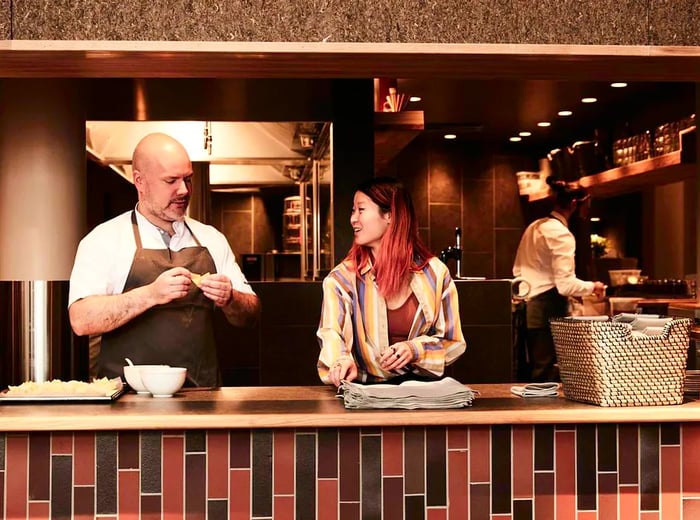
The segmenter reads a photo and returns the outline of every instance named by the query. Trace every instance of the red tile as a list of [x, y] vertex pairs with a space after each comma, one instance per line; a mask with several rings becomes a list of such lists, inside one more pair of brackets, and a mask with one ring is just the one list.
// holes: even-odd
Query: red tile
[[403, 476], [403, 428], [382, 428], [382, 476]]
[[700, 497], [700, 464], [697, 463], [700, 459], [700, 423], [685, 423], [681, 425], [681, 441], [682, 477], [683, 487], [682, 492], [683, 496]]
[[139, 520], [140, 486], [139, 480], [140, 472], [135, 470], [118, 470], [118, 506], [119, 520]]
[[554, 473], [548, 472], [544, 473], [535, 473], [534, 519], [539, 520], [554, 520], [554, 496]]
[[318, 497], [317, 495], [317, 516], [318, 520], [338, 520], [338, 483], [337, 479], [319, 479], [317, 482]]
[[468, 449], [468, 428], [462, 427], [449, 427], [447, 431], [447, 437], [448, 449]]
[[495, 514], [491, 515], [491, 520], [512, 520], [512, 516], [509, 514]]
[[223, 431], [209, 430], [207, 434], [207, 497], [210, 499], [224, 499], [228, 498], [228, 476], [229, 472], [228, 468], [229, 456], [228, 449], [229, 435], [228, 431], [222, 430]]
[[73, 520], [91, 520], [95, 518], [95, 488], [92, 486], [73, 486]]
[[447, 520], [447, 508], [443, 507], [438, 508], [427, 508], [427, 520]]
[[5, 517], [9, 519], [22, 518], [26, 518], [27, 514], [28, 490], [28, 436], [25, 434], [8, 434], [6, 438], [5, 469], [5, 476], [6, 486], [5, 490], [6, 502]]
[[618, 511], [618, 489], [617, 474], [613, 473], [600, 473], [598, 476], [598, 509], [600, 520], [616, 520]]
[[275, 430], [273, 434], [273, 473], [274, 477], [273, 494], [294, 494], [294, 488], [295, 476], [294, 472], [295, 464], [295, 434], [293, 430]]
[[294, 520], [295, 514], [294, 496], [273, 496], [273, 518], [276, 520]]
[[464, 451], [448, 451], [447, 455], [448, 461], [448, 488], [449, 520], [459, 520], [467, 518], [469, 509], [468, 498], [468, 452]]
[[92, 432], [76, 432], [74, 438], [74, 454], [73, 461], [74, 485], [95, 485], [95, 434]]
[[[640, 513], [640, 520], [659, 520], [660, 516], [659, 512], [653, 511], [644, 511]], [[670, 518], [674, 519], [678, 519], [681, 517], [677, 516], [672, 516], [674, 517], [667, 517]]]
[[694, 499], [689, 499], [683, 498], [683, 520], [689, 520], [696, 519], [700, 518], [700, 499], [692, 498]]
[[52, 455], [71, 455], [73, 452], [73, 434], [64, 432], [57, 432], [51, 434], [51, 451]]
[[576, 466], [575, 453], [575, 432], [567, 431], [555, 431], [555, 484], [557, 520], [574, 520], [576, 517], [576, 477], [575, 470]]
[[595, 511], [581, 511], [577, 513], [576, 520], [598, 520], [598, 513]]
[[633, 520], [639, 518], [640, 508], [639, 487], [635, 485], [625, 485], [619, 487], [619, 504], [620, 518], [623, 520]]
[[34, 520], [49, 520], [50, 516], [50, 502], [46, 501], [42, 501], [40, 502], [29, 502], [28, 509], [29, 519]]
[[251, 469], [230, 469], [229, 514], [230, 520], [248, 520], [251, 516]]
[[665, 519], [681, 518], [681, 497], [680, 488], [681, 484], [680, 459], [681, 452], [679, 446], [661, 446], [660, 481], [660, 511]]
[[469, 471], [470, 483], [486, 483], [490, 482], [490, 427], [486, 426], [474, 426], [469, 428]]
[[184, 437], [168, 437], [164, 436], [162, 440], [163, 449], [162, 466], [163, 517], [165, 520], [182, 518], [184, 509]]
[[534, 477], [534, 467], [533, 430], [532, 426], [519, 426], [517, 425], [512, 427], [512, 444], [513, 448], [512, 457], [513, 485], [513, 498], [520, 498], [529, 499], [533, 497]]

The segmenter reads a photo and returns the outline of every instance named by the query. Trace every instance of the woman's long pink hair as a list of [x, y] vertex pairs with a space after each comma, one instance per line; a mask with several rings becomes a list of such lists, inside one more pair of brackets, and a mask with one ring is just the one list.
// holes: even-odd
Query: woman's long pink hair
[[379, 207], [382, 212], [391, 214], [391, 221], [381, 240], [378, 257], [373, 259], [370, 247], [353, 244], [347, 256], [354, 264], [359, 272], [372, 260], [380, 295], [389, 297], [398, 293], [411, 272], [422, 270], [433, 255], [419, 238], [417, 221], [410, 195], [397, 179], [385, 177], [377, 177], [364, 182], [356, 189], [369, 197]]

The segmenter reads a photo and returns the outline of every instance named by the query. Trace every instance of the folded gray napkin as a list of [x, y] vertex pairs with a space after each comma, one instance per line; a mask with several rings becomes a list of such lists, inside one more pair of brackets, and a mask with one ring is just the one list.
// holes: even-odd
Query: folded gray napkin
[[545, 382], [543, 383], [530, 383], [523, 386], [512, 386], [510, 390], [512, 393], [521, 397], [557, 397], [558, 395], [559, 383], [553, 382]]
[[434, 409], [467, 407], [471, 405], [476, 392], [452, 378], [447, 377], [437, 381], [406, 381], [398, 385], [388, 384], [365, 385], [346, 381], [341, 381], [338, 397], [343, 399], [346, 408], [359, 409], [385, 409], [389, 408], [408, 409]]

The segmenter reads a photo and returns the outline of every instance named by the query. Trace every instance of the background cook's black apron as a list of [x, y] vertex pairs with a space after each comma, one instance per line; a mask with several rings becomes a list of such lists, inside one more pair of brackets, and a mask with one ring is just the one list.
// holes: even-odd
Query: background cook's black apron
[[558, 293], [557, 288], [553, 288], [528, 300], [526, 304], [526, 321], [527, 327], [526, 340], [528, 359], [530, 370], [530, 380], [536, 382], [559, 381], [559, 376], [558, 370], [555, 366], [556, 358], [555, 348], [551, 333], [549, 319], [563, 317], [568, 314], [568, 299]]
[[[187, 367], [189, 384], [196, 386], [218, 386], [220, 381], [213, 327], [214, 305], [194, 283], [186, 296], [151, 308], [117, 329], [103, 335], [99, 362], [99, 376], [115, 377], [122, 376], [126, 356], [136, 364], [164, 364]], [[137, 248], [124, 288], [124, 292], [149, 284], [165, 271], [174, 267], [185, 267], [191, 272], [200, 274], [216, 272], [215, 264], [207, 248], [203, 247], [191, 231], [197, 246], [184, 248], [178, 252], [168, 249], [143, 249], [135, 215], [132, 211], [131, 221]]]

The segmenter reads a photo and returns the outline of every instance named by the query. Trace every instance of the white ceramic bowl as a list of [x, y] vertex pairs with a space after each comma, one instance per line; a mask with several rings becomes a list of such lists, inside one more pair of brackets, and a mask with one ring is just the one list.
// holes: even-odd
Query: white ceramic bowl
[[155, 397], [170, 397], [175, 393], [181, 389], [186, 379], [187, 369], [180, 367], [153, 367], [140, 370], [141, 379], [146, 389]]
[[125, 365], [123, 368], [125, 378], [130, 387], [135, 390], [139, 394], [149, 394], [149, 392], [144, 385], [140, 374], [142, 369], [168, 367], [168, 365]]

